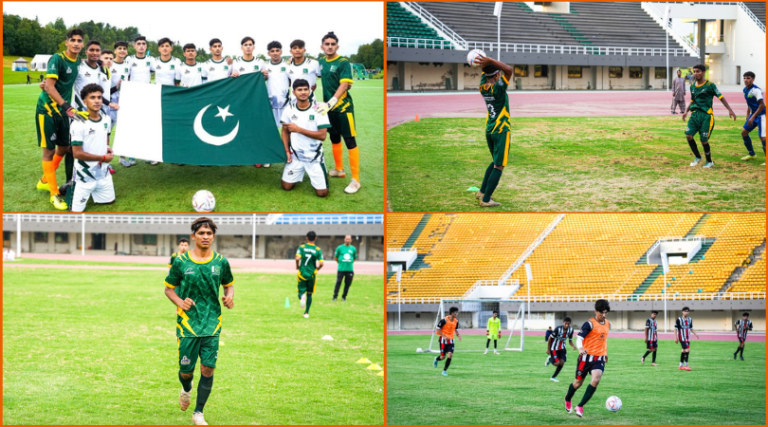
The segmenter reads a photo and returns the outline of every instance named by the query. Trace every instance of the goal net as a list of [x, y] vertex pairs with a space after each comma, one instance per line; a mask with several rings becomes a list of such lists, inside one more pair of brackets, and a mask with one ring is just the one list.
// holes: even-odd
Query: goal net
[[[525, 315], [525, 303], [519, 300], [469, 299], [441, 299], [432, 330], [436, 330], [438, 322], [449, 315], [450, 307], [457, 307], [459, 311], [459, 333], [462, 334], [463, 342], [456, 340], [454, 352], [478, 352], [485, 351], [485, 335], [488, 319], [492, 317], [493, 311], [498, 311], [501, 322], [501, 338], [498, 343], [505, 343], [502, 350], [513, 351], [523, 351], [524, 345]], [[421, 351], [427, 353], [440, 353], [439, 336], [432, 332], [428, 348]], [[482, 340], [467, 340], [467, 336], [482, 335]], [[517, 338], [512, 339], [514, 335], [519, 335], [519, 343]], [[472, 334], [472, 330], [476, 330], [477, 334]]]

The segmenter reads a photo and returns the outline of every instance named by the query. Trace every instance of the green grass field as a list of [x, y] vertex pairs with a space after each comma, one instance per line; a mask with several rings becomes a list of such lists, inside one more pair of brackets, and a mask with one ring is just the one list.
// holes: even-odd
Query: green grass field
[[[12, 62], [19, 58], [18, 56], [3, 56], [3, 85], [16, 84], [25, 84], [27, 72], [19, 71], [12, 71]], [[28, 71], [31, 77], [32, 83], [39, 83], [40, 71]], [[32, 57], [21, 57], [31, 64]]]
[[[89, 202], [87, 212], [183, 212], [192, 211], [191, 197], [200, 189], [208, 189], [216, 198], [216, 212], [381, 212], [384, 206], [383, 177], [383, 80], [355, 81], [352, 91], [356, 108], [357, 141], [361, 151], [361, 190], [352, 196], [343, 192], [351, 177], [346, 148], [344, 158], [347, 179], [331, 178], [331, 192], [328, 198], [317, 198], [307, 178], [288, 193], [281, 188], [282, 164], [275, 164], [269, 169], [258, 169], [250, 166], [232, 167], [205, 167], [164, 164], [152, 166], [140, 161], [139, 165], [126, 169], [118, 164], [118, 158], [111, 162], [117, 173], [113, 175], [116, 197], [115, 204], [98, 206]], [[5, 212], [48, 212], [54, 210], [46, 193], [37, 191], [35, 185], [42, 174], [41, 161], [41, 149], [37, 146], [34, 119], [35, 106], [41, 89], [36, 86], [17, 85], [3, 87], [3, 184], [4, 194], [3, 207]], [[324, 148], [328, 167], [333, 164], [331, 144], [327, 138]], [[60, 185], [66, 180], [63, 164], [56, 175]], [[119, 121], [115, 132], [121, 131]]]
[[[509, 160], [493, 198], [503, 205], [489, 211], [651, 211], [655, 212], [718, 211], [765, 211], [765, 159], [758, 136], [752, 137], [758, 158], [745, 163], [739, 159], [747, 153], [740, 135], [743, 118], [737, 122], [718, 116], [711, 141], [714, 169], [688, 167], [693, 158], [684, 136], [685, 126], [680, 116], [671, 117], [599, 118], [513, 118]], [[400, 125], [387, 131], [388, 195], [393, 211], [481, 211], [468, 187], [480, 187], [486, 169], [491, 160], [484, 134], [484, 119], [425, 119]]]
[[[64, 270], [21, 268], [3, 271], [3, 424], [190, 424], [193, 407], [183, 413], [178, 406], [179, 381], [174, 307], [163, 295], [163, 272], [100, 270]], [[239, 274], [235, 271], [235, 308], [223, 311], [224, 321], [213, 390], [205, 409], [206, 420], [212, 424], [383, 424], [383, 377], [355, 362], [363, 356], [381, 365], [383, 361], [382, 277], [357, 275], [346, 303], [331, 301], [335, 276], [320, 275], [309, 319], [304, 319], [295, 294], [295, 274]], [[197, 367], [193, 403], [200, 371]], [[284, 307], [286, 297], [290, 297], [291, 308]], [[320, 340], [328, 333], [335, 341]]]
[[[554, 367], [543, 367], [546, 357], [543, 337], [526, 337], [525, 352], [503, 352], [500, 356], [478, 353], [456, 353], [449, 369], [449, 377], [440, 376], [444, 361], [437, 370], [431, 366], [434, 355], [415, 353], [417, 347], [428, 348], [429, 335], [405, 336], [388, 335], [387, 340], [387, 424], [548, 424], [552, 425], [573, 424], [688, 424], [766, 424], [765, 363], [765, 343], [747, 343], [744, 353], [746, 361], [734, 361], [731, 356], [737, 345], [737, 341], [693, 341], [690, 359], [691, 372], [677, 370], [681, 347], [670, 340], [661, 342], [657, 359], [658, 367], [640, 364], [640, 358], [645, 352], [644, 342], [639, 339], [608, 339], [609, 358], [604, 376], [593, 397], [585, 407], [584, 419], [564, 411], [563, 399], [575, 375], [575, 351], [568, 351], [568, 361], [558, 376], [559, 384], [548, 380], [554, 372]], [[456, 348], [485, 348], [485, 336], [465, 336]], [[623, 408], [617, 413], [608, 412], [603, 405], [611, 394], [623, 400]], [[585, 384], [574, 395], [574, 404], [578, 404], [585, 390]]]

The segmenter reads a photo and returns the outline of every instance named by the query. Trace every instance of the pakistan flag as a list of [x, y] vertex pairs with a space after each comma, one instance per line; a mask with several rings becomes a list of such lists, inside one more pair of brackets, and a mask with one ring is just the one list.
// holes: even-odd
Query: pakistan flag
[[115, 155], [160, 162], [193, 165], [248, 165], [270, 163], [284, 163], [286, 159], [284, 147], [275, 123], [263, 75], [259, 73], [252, 73], [233, 78], [227, 78], [189, 88], [139, 83], [127, 81], [122, 82], [114, 147]]

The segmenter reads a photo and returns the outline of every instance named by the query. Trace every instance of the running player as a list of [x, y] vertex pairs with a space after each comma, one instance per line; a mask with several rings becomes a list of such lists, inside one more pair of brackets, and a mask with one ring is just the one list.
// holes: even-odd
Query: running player
[[574, 350], [578, 352], [572, 341], [573, 334], [573, 330], [570, 317], [564, 317], [562, 326], [557, 326], [548, 339], [547, 350], [548, 357], [545, 363], [547, 367], [550, 363], [556, 366], [556, 370], [550, 379], [552, 382], [560, 382], [556, 378], [567, 360], [567, 351], [565, 341], [567, 339], [569, 344]]
[[487, 326], [486, 336], [487, 336], [486, 348], [484, 354], [487, 354], [489, 346], [491, 339], [494, 343], [494, 354], [499, 355], [497, 348], [497, 342], [501, 337], [501, 324], [498, 311], [494, 310], [492, 314], [492, 317], [488, 319]]
[[323, 151], [323, 141], [326, 137], [327, 131], [330, 126], [327, 116], [318, 113], [311, 108], [309, 83], [304, 79], [294, 81], [293, 88], [297, 98], [297, 103], [288, 105], [283, 111], [281, 122], [283, 123], [282, 136], [287, 158], [282, 178], [282, 188], [288, 192], [298, 183], [303, 181], [305, 173], [309, 176], [312, 185], [318, 197], [326, 197], [329, 193], [329, 186]]
[[689, 309], [687, 306], [682, 308], [682, 317], [677, 318], [675, 325], [675, 329], [677, 329], [675, 337], [675, 344], [680, 343], [682, 347], [679, 370], [685, 370], [689, 371], [691, 370], [688, 364], [690, 346], [689, 341], [690, 337], [690, 333], [693, 333], [698, 340], [699, 337], [693, 329], [692, 322], [692, 318], [688, 317]]
[[713, 110], [713, 97], [717, 97], [727, 109], [731, 118], [736, 121], [736, 116], [726, 100], [714, 84], [704, 78], [706, 69], [704, 65], [694, 65], [694, 79], [690, 87], [691, 101], [682, 117], [685, 123], [689, 111], [691, 111], [691, 117], [688, 123], [685, 133], [689, 145], [695, 157], [694, 161], [689, 166], [695, 167], [702, 159], [694, 137], [698, 132], [706, 158], [705, 168], [710, 168], [714, 166], [711, 156], [711, 150], [708, 142], [713, 132], [715, 121]]
[[202, 84], [207, 78], [207, 70], [200, 64], [196, 61], [197, 52], [195, 44], [189, 43], [183, 46], [183, 53], [185, 60], [177, 69], [175, 79], [181, 87], [193, 87]]
[[168, 86], [173, 86], [177, 85], [176, 76], [176, 71], [181, 65], [181, 61], [177, 58], [172, 56], [173, 42], [168, 38], [163, 38], [158, 41], [158, 49], [161, 55], [155, 59], [155, 83], [158, 84]]
[[447, 371], [451, 363], [452, 357], [454, 350], [454, 334], [461, 342], [461, 336], [458, 330], [458, 320], [457, 318], [459, 310], [457, 307], [450, 307], [448, 316], [438, 322], [436, 330], [436, 334], [439, 335], [439, 341], [441, 350], [441, 354], [433, 360], [433, 367], [437, 368], [439, 361], [446, 359], [444, 368], [442, 372], [442, 376], [448, 376]]
[[223, 49], [221, 39], [215, 38], [209, 41], [209, 46], [212, 57], [202, 65], [207, 69], [208, 81], [213, 81], [228, 78], [232, 72], [231, 60], [228, 61], [227, 58], [223, 58], [222, 53]]
[[[69, 141], [70, 119], [85, 120], [82, 116], [76, 116], [76, 111], [71, 104], [73, 88], [81, 61], [77, 58], [83, 47], [83, 40], [84, 32], [80, 29], [73, 29], [66, 33], [66, 51], [54, 54], [49, 61], [44, 88], [37, 102], [35, 118], [38, 146], [42, 148], [42, 163], [43, 175], [36, 185], [37, 190], [50, 192], [50, 202], [56, 210], [68, 210], [66, 202], [60, 194], [56, 178], [57, 169], [67, 153], [72, 153]], [[71, 171], [74, 165], [74, 157], [71, 165], [64, 164], [66, 168]], [[68, 175], [67, 182], [72, 177]]]
[[[130, 62], [128, 59], [128, 43], [125, 41], [119, 41], [114, 44], [115, 58], [111, 70], [112, 86], [116, 88], [111, 97], [111, 102], [119, 105], [120, 101], [120, 87], [122, 81], [128, 80], [130, 73]], [[119, 162], [122, 166], [127, 167], [133, 166], [137, 164], [134, 158], [126, 158], [121, 156]], [[112, 110], [110, 116], [112, 120], [113, 130], [117, 123], [117, 110]]]
[[201, 364], [200, 371], [201, 375], [197, 390], [196, 404], [193, 415], [193, 424], [198, 425], [207, 425], [203, 415], [204, 407], [211, 393], [214, 372], [219, 351], [219, 337], [222, 325], [221, 306], [218, 301], [220, 285], [224, 287], [224, 295], [221, 299], [223, 304], [230, 310], [234, 307], [234, 281], [228, 259], [210, 249], [218, 226], [209, 218], [202, 217], [195, 220], [191, 225], [191, 238], [194, 242], [194, 249], [183, 254], [173, 263], [165, 282], [165, 294], [177, 307], [177, 322], [176, 327], [178, 350], [179, 372], [178, 376], [182, 386], [179, 398], [180, 409], [185, 412], [190, 405], [194, 371], [198, 356]]
[[743, 127], [741, 134], [746, 148], [749, 154], [741, 159], [745, 161], [756, 158], [749, 133], [757, 127], [758, 129], [758, 135], [761, 140], [764, 155], [766, 147], [766, 109], [764, 100], [762, 94], [762, 90], [754, 84], [755, 73], [748, 71], [743, 76], [745, 87], [743, 91], [748, 108], [746, 117], [748, 117]]
[[581, 387], [587, 374], [591, 374], [592, 379], [585, 392], [580, 403], [575, 407], [576, 416], [583, 417], [583, 407], [591, 398], [601, 380], [607, 360], [607, 338], [610, 331], [610, 323], [605, 317], [610, 310], [609, 301], [600, 299], [595, 302], [595, 316], [584, 323], [578, 336], [577, 343], [579, 354], [575, 380], [570, 386], [565, 398], [565, 408], [568, 413], [573, 412], [571, 400], [577, 389]]
[[485, 101], [487, 110], [486, 131], [486, 140], [492, 156], [492, 161], [486, 170], [480, 190], [475, 196], [480, 202], [480, 207], [493, 207], [501, 205], [491, 198], [500, 180], [504, 167], [507, 166], [511, 128], [507, 90], [513, 71], [513, 67], [489, 57], [480, 57], [478, 60], [483, 72], [480, 84], [480, 93]]
[[317, 234], [313, 231], [309, 231], [306, 236], [307, 242], [298, 248], [296, 254], [296, 263], [298, 283], [298, 296], [300, 300], [301, 307], [305, 307], [304, 318], [309, 318], [309, 311], [312, 301], [312, 297], [316, 288], [316, 278], [317, 272], [323, 267], [324, 262], [321, 248], [315, 245]]
[[[310, 58], [306, 57], [305, 41], [297, 39], [291, 42], [290, 47], [292, 56], [288, 61], [288, 75], [291, 83], [299, 79], [307, 80], [309, 84], [311, 92], [310, 97], [310, 101], [313, 105], [316, 101], [314, 96], [314, 92], [316, 88], [316, 80], [321, 74], [319, 62]], [[290, 96], [290, 103], [296, 103], [296, 97], [291, 91]]]
[[748, 311], [743, 313], [743, 318], [739, 320], [734, 324], [737, 330], [737, 336], [739, 340], [739, 345], [736, 352], [734, 354], [734, 361], [738, 353], [740, 353], [740, 360], [744, 361], [743, 354], [744, 348], [744, 344], [746, 340], [748, 331], [752, 330], [753, 326], [751, 321], [749, 319], [749, 315]]
[[657, 331], [657, 325], [656, 318], [659, 311], [653, 310], [649, 319], [647, 319], [645, 326], [645, 340], [647, 348], [647, 351], [641, 359], [641, 364], [644, 364], [646, 357], [651, 353], [653, 353], [652, 358], [652, 366], [659, 366], [655, 363], [656, 357], [656, 353], [658, 340]]
[[189, 240], [186, 238], [180, 238], [178, 244], [178, 252], [174, 252], [171, 256], [170, 261], [168, 265], [168, 268], [172, 266], [176, 258], [177, 258], [187, 252], [189, 247]]
[[319, 60], [321, 71], [321, 78], [323, 93], [323, 103], [319, 103], [316, 108], [319, 113], [328, 115], [331, 126], [330, 135], [335, 166], [330, 172], [331, 177], [343, 178], [346, 176], [343, 166], [343, 149], [341, 145], [342, 136], [348, 150], [352, 179], [345, 189], [345, 193], [352, 194], [358, 192], [361, 186], [359, 173], [360, 165], [359, 150], [356, 143], [356, 135], [353, 100], [349, 91], [353, 82], [351, 65], [348, 59], [337, 54], [339, 46], [337, 37], [332, 31], [322, 38], [322, 49], [326, 56]]

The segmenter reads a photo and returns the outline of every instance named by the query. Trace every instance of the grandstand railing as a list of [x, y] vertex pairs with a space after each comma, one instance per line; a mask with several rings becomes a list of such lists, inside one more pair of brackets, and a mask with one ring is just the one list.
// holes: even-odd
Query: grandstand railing
[[689, 54], [695, 56], [699, 57], [700, 53], [699, 48], [695, 46], [691, 40], [674, 30], [668, 21], [664, 22], [665, 11], [664, 10], [667, 4], [663, 3], [641, 2], [641, 8], [647, 13], [660, 25], [664, 28], [666, 32], [674, 38], [677, 42], [686, 46]]
[[[3, 214], [3, 221], [15, 221], [19, 219], [23, 222], [52, 223], [91, 223], [114, 224], [166, 224], [170, 225], [181, 224], [189, 224], [191, 220], [200, 216], [195, 214], [183, 215], [145, 215], [127, 214], [123, 215], [111, 214], [106, 215], [94, 214]], [[225, 224], [230, 225], [239, 225], [267, 224], [267, 215], [229, 215], [223, 216], [207, 215], [219, 225]]]
[[[630, 302], [643, 301], [664, 301], [666, 294], [596, 294], [592, 295], [541, 295], [535, 296], [515, 295], [514, 300], [535, 303], [576, 302], [591, 302], [600, 299], [605, 299], [611, 301], [626, 301]], [[703, 301], [722, 300], [763, 300], [767, 297], [765, 291], [758, 292], [736, 292], [714, 293], [692, 293], [670, 294], [666, 295], [666, 301], [694, 301], [699, 300]], [[423, 304], [439, 303], [441, 299], [458, 298], [455, 296], [444, 296], [440, 297], [387, 297], [387, 304]]]
[[461, 298], [465, 299], [468, 298], [475, 289], [480, 286], [519, 286], [519, 280], [515, 279], [504, 280], [504, 284], [502, 284], [500, 280], [479, 280], [474, 283], [464, 294]]
[[417, 248], [411, 247], [413, 248], [387, 248], [387, 252], [404, 252], [417, 251]]
[[387, 47], [409, 47], [435, 49], [455, 49], [453, 42], [444, 40], [412, 38], [392, 37], [387, 37]]
[[274, 224], [279, 225], [308, 224], [383, 224], [383, 214], [284, 214], [275, 220]]
[[461, 36], [446, 25], [417, 3], [413, 2], [402, 2], [406, 7], [410, 9], [425, 22], [442, 32], [451, 39], [458, 49], [463, 50], [468, 50], [466, 43], [467, 43]]
[[739, 2], [738, 4], [741, 8], [758, 26], [765, 34], [766, 29], [764, 24], [760, 20], [751, 10], [750, 8], [746, 6], [744, 2]]

